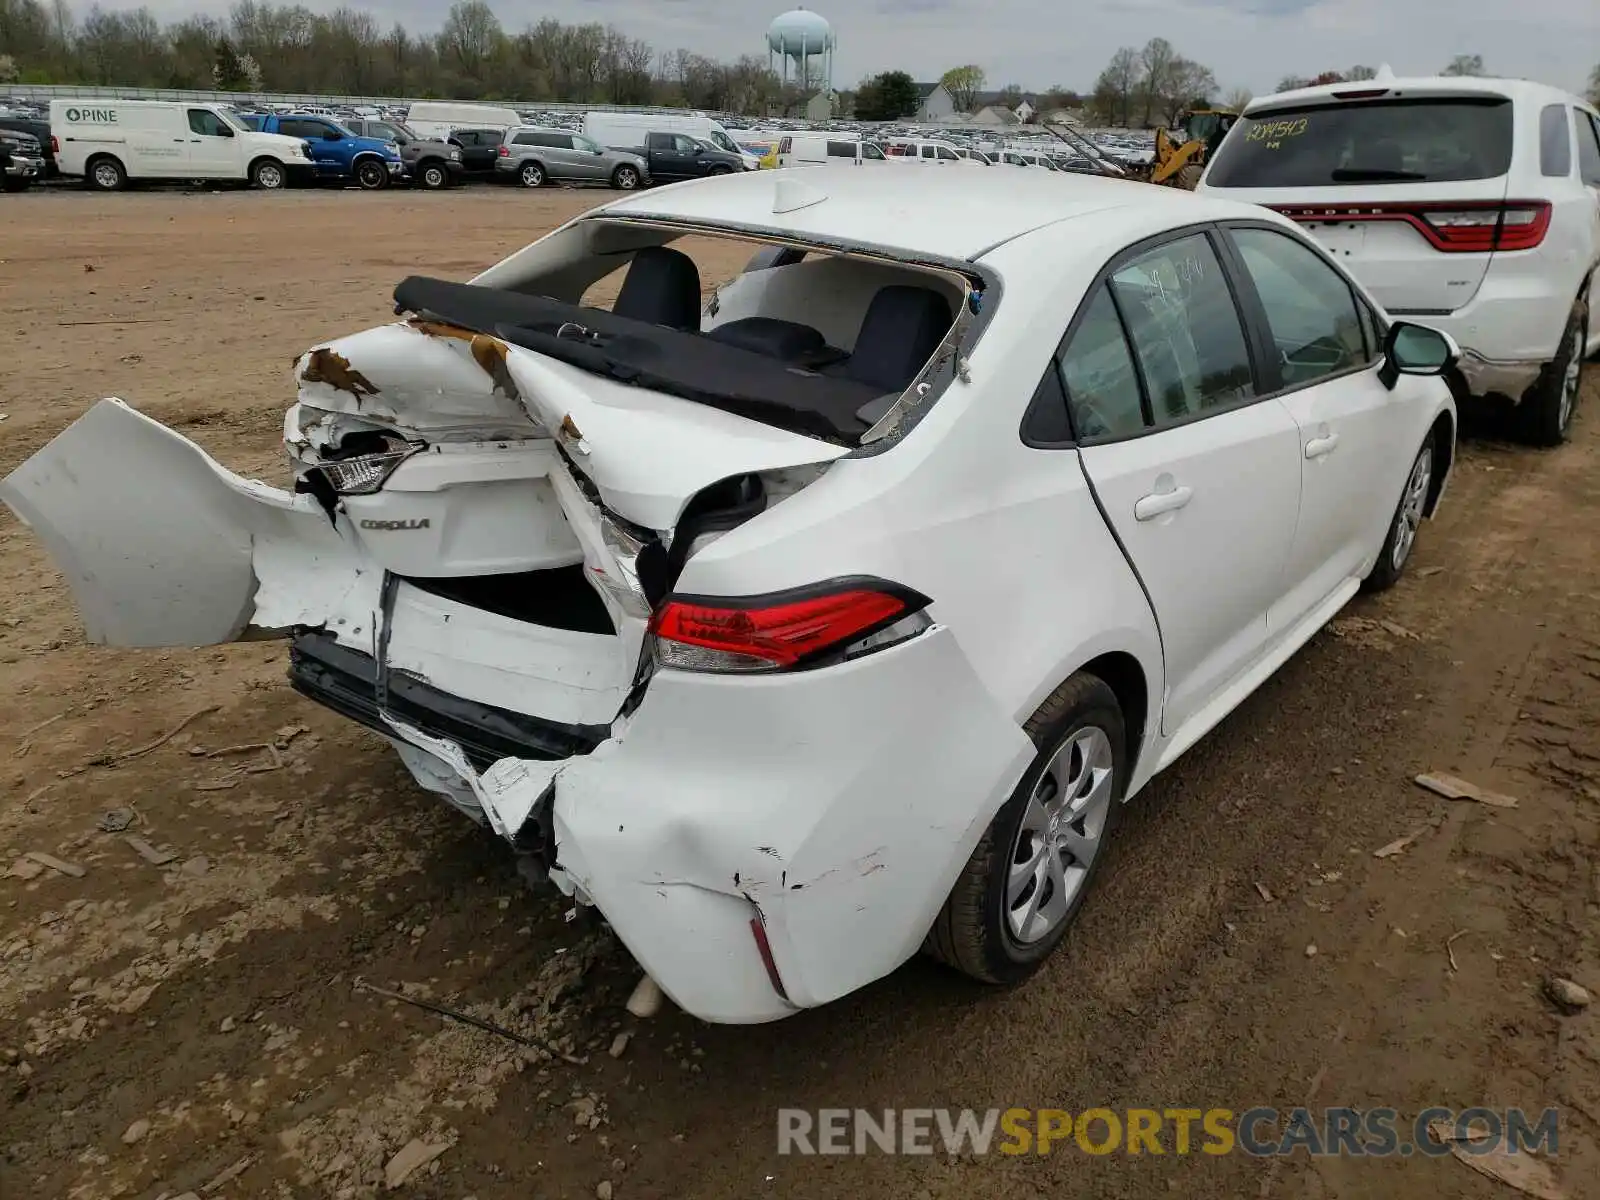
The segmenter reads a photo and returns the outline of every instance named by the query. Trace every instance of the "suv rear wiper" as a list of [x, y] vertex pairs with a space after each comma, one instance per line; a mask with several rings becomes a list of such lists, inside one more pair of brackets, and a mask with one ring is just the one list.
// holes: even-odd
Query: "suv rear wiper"
[[1355, 168], [1337, 168], [1331, 171], [1331, 179], [1336, 182], [1376, 182], [1391, 181], [1396, 182], [1425, 180], [1427, 176], [1421, 173], [1402, 170]]

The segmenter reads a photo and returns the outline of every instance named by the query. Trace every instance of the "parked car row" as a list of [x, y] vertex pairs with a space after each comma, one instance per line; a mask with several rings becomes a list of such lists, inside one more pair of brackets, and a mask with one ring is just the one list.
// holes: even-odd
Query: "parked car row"
[[627, 192], [649, 184], [738, 172], [760, 165], [723, 136], [728, 145], [684, 132], [658, 130], [651, 125], [682, 123], [685, 118], [606, 114], [605, 141], [575, 130], [520, 124], [468, 126], [446, 119], [467, 115], [517, 122], [515, 112], [469, 105], [413, 105], [426, 119], [415, 124], [381, 116], [341, 119], [321, 112], [243, 112], [221, 104], [198, 102], [56, 100], [38, 132], [0, 126], [5, 135], [7, 188], [54, 173], [81, 178], [89, 189], [118, 190], [141, 180], [233, 180], [268, 191], [316, 181], [346, 182], [367, 191], [402, 182], [436, 190], [471, 179], [493, 180], [537, 188], [553, 183], [596, 184]]

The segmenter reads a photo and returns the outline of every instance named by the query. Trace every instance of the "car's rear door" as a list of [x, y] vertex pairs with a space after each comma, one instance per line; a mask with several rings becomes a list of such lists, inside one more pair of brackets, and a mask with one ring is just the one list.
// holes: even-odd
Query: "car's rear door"
[[[1600, 117], [1583, 109], [1574, 108], [1573, 113], [1578, 151], [1579, 177], [1593, 199], [1595, 210], [1592, 222], [1593, 240], [1589, 248], [1591, 253], [1600, 255]], [[1600, 270], [1596, 270], [1590, 277], [1589, 296], [1589, 344], [1591, 349], [1600, 344]]]
[[1160, 630], [1167, 677], [1162, 728], [1170, 736], [1267, 650], [1267, 613], [1277, 601], [1294, 534], [1300, 493], [1299, 429], [1281, 403], [1261, 399], [1250, 344], [1212, 233], [1201, 229], [1143, 246], [1113, 263], [1077, 318], [1060, 355], [1082, 465], [1106, 517], [1149, 596]]
[[1281, 598], [1267, 616], [1270, 634], [1291, 629], [1339, 589], [1360, 578], [1366, 562], [1381, 543], [1429, 413], [1419, 408], [1409, 385], [1390, 389], [1377, 378], [1381, 354], [1378, 318], [1338, 270], [1294, 233], [1262, 224], [1229, 223], [1224, 235], [1235, 253], [1241, 299], [1263, 341], [1263, 385], [1273, 390], [1300, 427], [1302, 465], [1300, 513]]

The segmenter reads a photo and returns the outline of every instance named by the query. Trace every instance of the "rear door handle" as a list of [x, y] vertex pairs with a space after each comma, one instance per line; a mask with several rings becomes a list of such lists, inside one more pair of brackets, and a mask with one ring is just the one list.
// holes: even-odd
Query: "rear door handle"
[[1339, 434], [1331, 433], [1324, 436], [1313, 438], [1305, 443], [1304, 453], [1307, 459], [1316, 459], [1332, 453], [1339, 441]]
[[1138, 521], [1149, 521], [1161, 515], [1184, 508], [1193, 496], [1192, 488], [1185, 486], [1180, 486], [1170, 491], [1149, 494], [1137, 500], [1134, 507], [1134, 515]]

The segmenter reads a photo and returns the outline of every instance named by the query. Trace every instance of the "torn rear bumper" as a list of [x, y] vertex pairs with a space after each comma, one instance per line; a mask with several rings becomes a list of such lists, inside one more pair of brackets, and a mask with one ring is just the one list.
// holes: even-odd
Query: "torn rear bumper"
[[[590, 754], [561, 762], [503, 761], [479, 776], [455, 748], [412, 736], [410, 745], [432, 752], [440, 769], [452, 758], [497, 832], [525, 845], [553, 828], [557, 882], [598, 907], [636, 958], [680, 1007], [704, 1020], [733, 1023], [769, 1021], [837, 998], [891, 972], [916, 952], [978, 838], [1031, 759], [1034, 747], [983, 687], [947, 628], [936, 626], [911, 641], [849, 663], [786, 675], [739, 677], [659, 670], [632, 716]], [[751, 927], [754, 919], [765, 931], [783, 994], [769, 977]]]
[[472, 766], [482, 771], [502, 758], [557, 760], [590, 753], [609, 733], [609, 726], [568, 725], [461, 698], [402, 672], [387, 671], [384, 681], [385, 704], [380, 708], [377, 662], [372, 656], [339, 644], [332, 636], [318, 630], [299, 631], [291, 644], [289, 678], [295, 691], [385, 736], [393, 736], [393, 729], [384, 719], [383, 712], [434, 737], [447, 739], [460, 746]]

